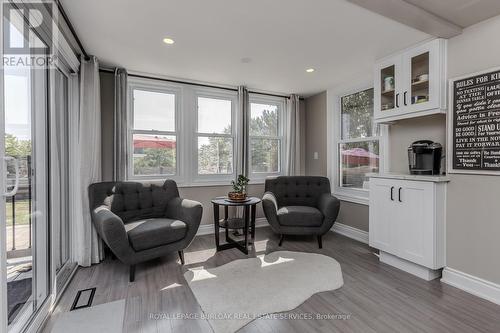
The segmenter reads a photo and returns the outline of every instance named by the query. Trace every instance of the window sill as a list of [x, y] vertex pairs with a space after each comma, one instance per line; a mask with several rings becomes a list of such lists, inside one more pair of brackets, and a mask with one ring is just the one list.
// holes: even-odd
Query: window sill
[[366, 195], [362, 195], [365, 193], [356, 194], [352, 193], [344, 193], [346, 192], [341, 190], [337, 190], [331, 194], [340, 200], [363, 205], [369, 205], [369, 192], [367, 191], [363, 191], [367, 194]]

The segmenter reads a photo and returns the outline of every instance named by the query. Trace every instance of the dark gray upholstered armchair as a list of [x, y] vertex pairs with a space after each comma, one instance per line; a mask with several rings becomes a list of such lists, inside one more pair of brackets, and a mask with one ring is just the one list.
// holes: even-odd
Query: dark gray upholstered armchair
[[202, 216], [202, 205], [198, 202], [180, 198], [176, 182], [168, 179], [162, 186], [152, 185], [145, 185], [135, 182], [108, 182], [96, 183], [89, 186], [89, 198], [92, 220], [100, 236], [116, 257], [124, 263], [130, 266], [130, 281], [134, 281], [136, 264], [156, 258], [172, 252], [178, 251], [181, 263], [184, 264], [183, 250], [190, 244], [197, 232]]
[[307, 176], [282, 176], [274, 178], [268, 178], [265, 183], [265, 191], [262, 202], [265, 215], [273, 231], [281, 235], [279, 245], [281, 246], [285, 235], [317, 235], [319, 248], [322, 248], [322, 236], [330, 230], [334, 223], [338, 215], [340, 207], [340, 201], [331, 195], [329, 179], [325, 177]]

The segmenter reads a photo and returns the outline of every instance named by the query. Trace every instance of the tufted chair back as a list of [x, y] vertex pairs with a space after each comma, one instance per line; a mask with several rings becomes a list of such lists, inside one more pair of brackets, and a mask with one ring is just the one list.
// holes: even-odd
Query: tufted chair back
[[281, 176], [279, 177], [266, 179], [265, 186], [265, 192], [272, 192], [276, 197], [279, 207], [288, 206], [307, 206], [316, 207], [320, 196], [326, 193], [331, 194], [329, 179], [325, 177], [313, 176]]
[[143, 219], [165, 217], [167, 204], [172, 198], [179, 197], [177, 185], [174, 180], [166, 180], [162, 186], [152, 184], [146, 185], [136, 182], [103, 182], [90, 185], [89, 190], [89, 200], [91, 211], [100, 206], [105, 205], [114, 213], [120, 217], [125, 223]]

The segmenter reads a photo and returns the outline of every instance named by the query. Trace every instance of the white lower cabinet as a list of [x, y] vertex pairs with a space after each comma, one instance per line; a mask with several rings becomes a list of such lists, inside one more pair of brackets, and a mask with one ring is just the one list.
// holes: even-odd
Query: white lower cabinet
[[446, 182], [423, 181], [413, 180], [405, 180], [390, 178], [370, 178], [369, 240], [370, 246], [381, 250], [381, 260], [428, 280], [435, 278], [440, 274], [436, 270], [444, 267], [445, 261], [444, 217], [445, 205]]

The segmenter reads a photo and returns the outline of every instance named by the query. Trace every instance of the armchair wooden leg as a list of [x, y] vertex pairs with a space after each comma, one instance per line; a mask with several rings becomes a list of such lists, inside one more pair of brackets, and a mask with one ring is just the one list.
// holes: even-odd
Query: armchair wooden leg
[[179, 251], [178, 250], [178, 254], [182, 265], [186, 264], [185, 263], [184, 259], [184, 255], [183, 250]]
[[281, 234], [279, 242], [279, 247], [281, 247], [284, 239], [284, 234]]
[[129, 270], [129, 280], [130, 282], [134, 282], [135, 278], [135, 270], [136, 266], [134, 265], [130, 265]]
[[317, 237], [319, 248], [322, 249], [322, 235], [318, 235]]

